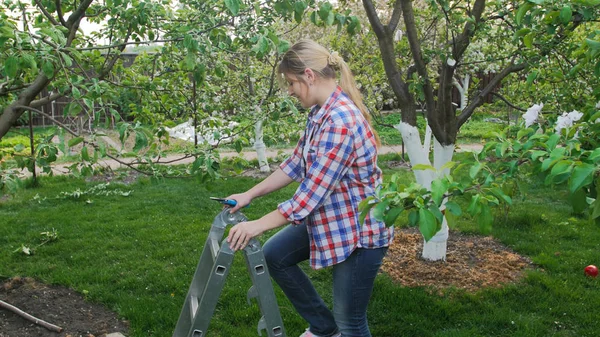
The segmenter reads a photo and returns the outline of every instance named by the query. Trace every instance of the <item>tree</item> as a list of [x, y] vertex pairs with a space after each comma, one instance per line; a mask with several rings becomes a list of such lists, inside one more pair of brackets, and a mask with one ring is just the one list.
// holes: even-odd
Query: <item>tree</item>
[[[400, 104], [401, 112], [401, 122], [397, 127], [402, 135], [412, 167], [434, 167], [415, 171], [417, 182], [427, 190], [441, 188], [432, 184], [437, 177], [448, 175], [453, 154], [458, 130], [484, 102], [484, 98], [499, 84], [511, 74], [529, 69], [551, 53], [562, 43], [570, 38], [572, 32], [585, 23], [595, 21], [598, 16], [595, 0], [575, 3], [545, 2], [541, 0], [530, 0], [519, 5], [509, 2], [488, 2], [484, 0], [451, 2], [443, 1], [433, 1], [417, 5], [409, 0], [397, 0], [386, 24], [382, 23], [375, 5], [371, 0], [362, 0], [371, 26], [377, 36], [387, 78]], [[456, 108], [452, 103], [452, 90], [454, 77], [465, 57], [465, 53], [472, 42], [480, 33], [494, 31], [500, 34], [514, 36], [513, 40], [519, 46], [502, 64], [501, 68], [487, 86], [473, 95], [468, 105], [457, 113]], [[448, 230], [446, 217], [435, 216], [443, 213], [427, 208], [431, 205], [422, 205], [412, 219], [422, 224], [421, 228], [426, 240], [422, 257], [433, 260], [445, 259]], [[413, 63], [407, 69], [400, 69], [397, 65], [394, 37], [401, 20]], [[429, 143], [426, 139], [423, 146], [417, 124], [417, 107], [420, 100], [424, 102], [426, 120], [434, 138], [433, 155], [433, 166], [429, 158]], [[487, 224], [491, 215], [485, 198], [478, 198], [477, 205], [479, 220]], [[433, 49], [422, 39], [431, 33], [427, 30], [435, 31], [434, 35], [443, 38], [440, 48]], [[395, 208], [393, 203], [384, 207]]]

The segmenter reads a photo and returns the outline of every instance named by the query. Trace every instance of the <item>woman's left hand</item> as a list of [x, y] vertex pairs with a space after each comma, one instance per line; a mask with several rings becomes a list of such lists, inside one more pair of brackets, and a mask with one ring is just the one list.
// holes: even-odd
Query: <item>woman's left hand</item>
[[235, 251], [243, 249], [248, 245], [249, 240], [257, 236], [261, 235], [264, 231], [261, 226], [257, 221], [249, 221], [247, 222], [241, 222], [231, 228], [228, 235], [227, 240], [231, 249]]

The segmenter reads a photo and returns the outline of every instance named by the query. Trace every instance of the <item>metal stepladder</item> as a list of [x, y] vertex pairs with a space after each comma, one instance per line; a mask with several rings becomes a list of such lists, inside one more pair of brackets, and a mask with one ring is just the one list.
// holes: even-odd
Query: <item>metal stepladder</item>
[[[248, 220], [240, 211], [230, 214], [229, 208], [225, 208], [215, 217], [198, 264], [174, 332], [173, 337], [206, 337], [208, 327], [234, 258], [234, 254], [226, 240], [222, 240], [227, 226]], [[252, 298], [256, 298], [262, 315], [258, 323], [257, 334], [262, 335], [261, 330], [266, 330], [268, 337], [282, 337], [286, 336], [273, 288], [261, 245], [254, 237], [243, 250], [248, 271], [253, 284], [247, 293], [247, 301], [249, 305]]]

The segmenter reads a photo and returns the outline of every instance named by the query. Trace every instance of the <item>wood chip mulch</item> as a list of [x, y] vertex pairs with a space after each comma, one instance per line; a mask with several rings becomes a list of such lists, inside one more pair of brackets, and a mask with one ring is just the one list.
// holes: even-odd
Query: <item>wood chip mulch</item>
[[446, 261], [429, 261], [421, 258], [423, 243], [423, 236], [414, 228], [396, 230], [394, 241], [390, 247], [382, 266], [382, 271], [386, 273], [395, 281], [406, 287], [425, 287], [428, 291], [442, 294], [449, 288], [462, 289], [472, 292], [488, 287], [500, 287], [505, 284], [517, 282], [524, 274], [524, 270], [536, 268], [529, 258], [520, 255], [488, 236], [465, 235], [459, 232], [451, 231], [448, 240]]

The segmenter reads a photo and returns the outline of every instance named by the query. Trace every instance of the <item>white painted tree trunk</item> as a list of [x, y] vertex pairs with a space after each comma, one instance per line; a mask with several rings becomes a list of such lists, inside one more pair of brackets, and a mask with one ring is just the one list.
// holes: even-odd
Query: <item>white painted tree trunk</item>
[[[426, 170], [413, 171], [415, 175], [417, 183], [430, 190], [432, 181], [438, 177], [449, 173], [449, 169], [439, 170], [443, 165], [452, 160], [455, 146], [453, 144], [449, 146], [443, 146], [434, 138], [433, 166], [429, 158], [430, 142], [428, 138], [432, 137], [429, 128], [426, 134], [424, 145], [422, 145], [420, 135], [417, 128], [405, 123], [400, 123], [394, 127], [401, 133], [411, 165], [423, 164], [435, 167], [438, 171]], [[435, 261], [442, 260], [446, 261], [447, 243], [449, 233], [446, 220], [444, 217], [441, 230], [436, 233], [428, 242], [424, 242], [424, 246], [422, 256], [425, 259]]]
[[255, 124], [255, 138], [254, 147], [256, 151], [260, 170], [262, 172], [270, 172], [270, 169], [266, 153], [266, 147], [263, 140], [264, 133], [263, 132], [263, 120], [258, 120]]
[[454, 85], [458, 90], [460, 94], [460, 105], [459, 109], [463, 111], [466, 107], [468, 102], [468, 92], [470, 81], [470, 74], [466, 74], [461, 83], [454, 79], [453, 82]]

